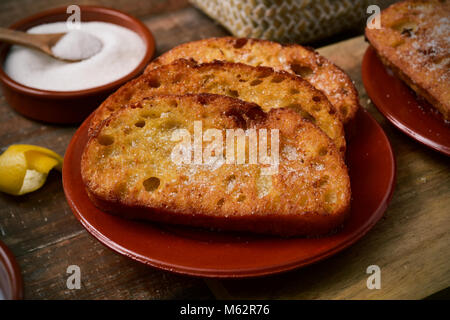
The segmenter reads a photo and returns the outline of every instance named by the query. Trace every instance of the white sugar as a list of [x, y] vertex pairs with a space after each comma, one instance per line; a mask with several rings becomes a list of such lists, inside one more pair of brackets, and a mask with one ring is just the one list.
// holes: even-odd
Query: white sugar
[[61, 59], [70, 60], [83, 60], [91, 57], [100, 52], [103, 46], [101, 41], [96, 37], [89, 33], [82, 31], [74, 30], [70, 31], [59, 40], [51, 49], [53, 54], [57, 57]]
[[[26, 86], [45, 90], [60, 91], [76, 91], [100, 86], [114, 81], [126, 75], [136, 68], [143, 58], [145, 53], [145, 46], [138, 34], [126, 28], [113, 24], [101, 22], [83, 22], [79, 32], [89, 34], [101, 41], [101, 50], [90, 58], [77, 62], [66, 62], [55, 59], [35, 50], [18, 46], [13, 46], [4, 64], [4, 70], [12, 79]], [[93, 44], [92, 38], [87, 41], [85, 36], [80, 36], [81, 33], [70, 35], [73, 31], [67, 30], [65, 22], [60, 22], [35, 26], [27, 32], [32, 33], [52, 33], [69, 32], [65, 37], [71, 37], [65, 42], [63, 38], [53, 47], [61, 53], [67, 53], [72, 50], [74, 44], [70, 39], [78, 41], [83, 45], [91, 44], [96, 47], [99, 43]], [[73, 54], [91, 54], [96, 48], [83, 48]]]
[[282, 153], [285, 158], [290, 161], [292, 161], [296, 160], [298, 156], [297, 151], [295, 147], [289, 145], [285, 145], [283, 149], [282, 148]]

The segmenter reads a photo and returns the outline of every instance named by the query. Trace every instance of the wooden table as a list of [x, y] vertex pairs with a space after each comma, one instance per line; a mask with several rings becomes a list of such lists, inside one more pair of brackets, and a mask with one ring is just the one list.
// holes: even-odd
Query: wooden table
[[[138, 263], [113, 252], [103, 246], [82, 228], [69, 209], [63, 193], [61, 175], [53, 171], [42, 189], [19, 198], [0, 193], [0, 239], [6, 243], [17, 257], [25, 281], [25, 299], [171, 299], [176, 298], [199, 299], [229, 298], [322, 299], [363, 299], [367, 298], [422, 299], [448, 287], [450, 283], [450, 181], [449, 158], [428, 149], [399, 132], [379, 114], [368, 98], [361, 81], [361, 59], [366, 47], [362, 36], [318, 50], [349, 73], [359, 91], [361, 103], [381, 124], [389, 137], [395, 152], [398, 168], [396, 189], [391, 203], [382, 220], [359, 242], [329, 259], [299, 270], [255, 280], [206, 280], [164, 272]], [[226, 31], [196, 9], [186, 5], [186, 1], [133, 1], [116, 1], [112, 6], [139, 16], [154, 33], [159, 54], [182, 42], [214, 36], [227, 35]], [[0, 148], [16, 143], [43, 145], [63, 155], [76, 127], [47, 125], [26, 119], [13, 112], [0, 94]], [[41, 6], [25, 6], [29, 0], [8, 1], [0, 3], [0, 25], [5, 26], [33, 12], [58, 5], [68, 5], [69, 1], [42, 1]], [[374, 263], [381, 268], [382, 286], [381, 290], [368, 290], [366, 268]], [[70, 290], [66, 288], [67, 267], [74, 264], [81, 267], [81, 290]], [[83, 3], [111, 5], [111, 0], [83, 1]]]

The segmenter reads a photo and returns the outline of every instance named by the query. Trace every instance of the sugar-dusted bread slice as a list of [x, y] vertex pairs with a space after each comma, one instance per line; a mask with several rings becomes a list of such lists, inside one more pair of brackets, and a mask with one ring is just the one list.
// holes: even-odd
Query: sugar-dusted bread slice
[[227, 37], [206, 39], [182, 44], [168, 51], [153, 61], [147, 68], [147, 72], [161, 65], [170, 63], [180, 58], [193, 59], [200, 63], [218, 60], [243, 63], [255, 66], [266, 66], [293, 73], [302, 77], [308, 81], [316, 88], [322, 91], [339, 112], [341, 119], [346, 123], [354, 116], [359, 106], [358, 93], [350, 78], [345, 72], [328, 60], [313, 50], [296, 44], [283, 45], [278, 43], [265, 40]]
[[343, 125], [334, 109], [322, 92], [314, 88], [306, 81], [287, 72], [276, 72], [272, 69], [267, 67], [254, 67], [249, 65], [216, 61], [212, 63], [198, 64], [194, 62], [185, 60], [179, 60], [172, 63], [150, 71], [139, 78], [125, 85], [112, 95], [97, 109], [91, 123], [92, 129], [102, 120], [107, 118], [113, 111], [123, 106], [140, 100], [144, 97], [159, 94], [211, 93], [236, 97], [242, 100], [255, 103], [262, 107], [266, 112], [274, 108], [291, 108], [297, 111], [305, 118], [313, 122], [332, 138], [338, 149], [344, 154], [345, 148], [345, 141]]
[[[94, 204], [103, 210], [126, 218], [151, 220], [168, 223], [289, 236], [326, 234], [341, 224], [347, 216], [350, 202], [350, 184], [346, 166], [331, 140], [313, 124], [302, 119], [298, 113], [288, 109], [274, 109], [265, 114], [259, 106], [221, 95], [202, 94], [198, 95], [173, 95], [148, 97], [118, 110], [102, 123], [94, 135], [90, 137], [82, 155], [81, 172], [86, 188]], [[258, 134], [257, 142], [263, 134], [261, 129], [266, 129], [270, 156], [278, 154], [279, 158], [277, 170], [264, 172], [271, 167], [259, 157], [250, 164], [250, 150], [267, 150], [258, 142], [258, 149], [250, 149], [250, 137], [245, 143], [245, 147], [238, 149], [236, 142], [229, 143], [226, 139], [226, 129]], [[221, 145], [219, 135], [223, 140], [223, 149], [245, 150], [245, 160], [237, 163], [239, 156], [235, 153], [235, 161], [220, 149], [208, 149], [214, 141]], [[199, 122], [203, 133], [203, 142], [195, 142], [194, 138], [183, 140], [178, 134], [183, 128], [194, 137], [194, 128], [199, 128]], [[206, 141], [207, 129], [216, 129], [216, 136]], [[181, 151], [188, 152], [183, 164], [176, 158]], [[225, 159], [208, 159], [205, 155], [223, 155]], [[195, 150], [203, 150], [203, 157], [195, 156]], [[181, 140], [192, 144], [179, 146]], [[278, 131], [278, 140], [270, 138]], [[276, 141], [279, 141], [277, 153]]]
[[426, 0], [428, 1], [404, 1], [392, 5], [381, 13], [381, 29], [366, 29], [366, 37], [377, 52], [383, 63], [392, 69], [396, 75], [421, 96], [428, 100], [432, 105], [440, 111], [446, 120], [450, 120], [450, 1]]

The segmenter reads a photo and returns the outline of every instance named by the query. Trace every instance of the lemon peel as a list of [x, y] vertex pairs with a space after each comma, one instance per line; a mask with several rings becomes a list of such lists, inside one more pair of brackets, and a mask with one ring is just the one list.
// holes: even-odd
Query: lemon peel
[[0, 155], [0, 191], [14, 195], [22, 195], [37, 190], [45, 183], [48, 173], [52, 168], [61, 171], [62, 167], [63, 159], [60, 155], [46, 148], [32, 145], [16, 144], [18, 145], [11, 145], [4, 153]]

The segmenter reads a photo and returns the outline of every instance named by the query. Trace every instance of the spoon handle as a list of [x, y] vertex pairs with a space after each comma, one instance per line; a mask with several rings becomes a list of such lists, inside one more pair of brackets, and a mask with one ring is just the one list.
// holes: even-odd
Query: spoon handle
[[41, 44], [39, 43], [41, 42], [36, 43], [36, 39], [34, 38], [32, 34], [30, 34], [23, 32], [5, 28], [0, 28], [0, 41], [6, 42], [11, 44], [15, 44], [29, 46], [34, 47], [38, 46], [38, 43]]
[[48, 54], [51, 54], [51, 47], [66, 33], [48, 34], [30, 34], [25, 32], [4, 28], [0, 28], [0, 41], [6, 42], [12, 44], [22, 45], [43, 51]]

